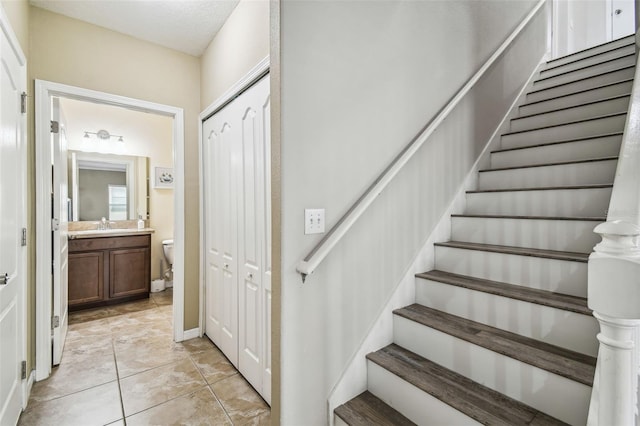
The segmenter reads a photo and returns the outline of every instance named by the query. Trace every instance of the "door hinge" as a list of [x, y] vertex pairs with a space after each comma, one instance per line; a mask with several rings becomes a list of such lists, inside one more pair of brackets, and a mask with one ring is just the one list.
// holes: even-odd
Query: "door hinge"
[[27, 378], [27, 372], [26, 365], [26, 361], [21, 361], [21, 379], [23, 380]]
[[23, 247], [27, 245], [27, 230], [26, 228], [22, 228], [21, 241], [21, 246], [23, 246]]
[[50, 129], [51, 133], [55, 133], [55, 134], [59, 133], [59, 122], [55, 121], [52, 120], [50, 123]]
[[21, 113], [24, 114], [27, 112], [27, 94], [26, 92], [22, 92], [21, 97]]
[[52, 260], [51, 265], [51, 274], [54, 274], [55, 270], [55, 261]]
[[60, 224], [59, 219], [55, 218], [52, 218], [51, 221], [51, 228], [52, 232], [58, 231], [59, 229]]
[[53, 316], [52, 319], [52, 329], [54, 328], [58, 328], [60, 325], [60, 320], [59, 316]]

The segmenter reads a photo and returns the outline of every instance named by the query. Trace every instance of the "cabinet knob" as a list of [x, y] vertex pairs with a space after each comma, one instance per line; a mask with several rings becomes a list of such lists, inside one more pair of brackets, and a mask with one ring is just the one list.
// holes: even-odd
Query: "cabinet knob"
[[616, 9], [614, 13], [616, 14], [614, 15], [619, 15], [623, 12], [622, 11], [621, 9]]
[[9, 277], [8, 273], [3, 273], [5, 274], [0, 274], [0, 285], [4, 285], [8, 284], [9, 278]]
[[249, 272], [247, 275], [248, 279], [252, 280], [253, 278], [253, 273]]
[[229, 264], [228, 263], [224, 263], [223, 265], [224, 269], [228, 269], [229, 268]]

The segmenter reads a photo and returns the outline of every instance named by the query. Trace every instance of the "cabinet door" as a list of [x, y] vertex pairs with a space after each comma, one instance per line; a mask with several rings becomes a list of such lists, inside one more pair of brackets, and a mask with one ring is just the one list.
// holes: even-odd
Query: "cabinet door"
[[109, 297], [113, 298], [131, 296], [148, 292], [150, 283], [150, 248], [143, 248], [116, 249], [109, 252]]
[[97, 252], [68, 253], [68, 302], [69, 308], [87, 303], [102, 301], [105, 297], [104, 286], [105, 288], [105, 273], [104, 266], [105, 254], [102, 250]]

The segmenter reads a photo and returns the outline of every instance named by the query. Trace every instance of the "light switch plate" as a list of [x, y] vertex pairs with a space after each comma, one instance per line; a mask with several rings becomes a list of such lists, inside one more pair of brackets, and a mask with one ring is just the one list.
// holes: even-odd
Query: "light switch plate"
[[305, 209], [305, 234], [319, 234], [325, 232], [325, 209]]

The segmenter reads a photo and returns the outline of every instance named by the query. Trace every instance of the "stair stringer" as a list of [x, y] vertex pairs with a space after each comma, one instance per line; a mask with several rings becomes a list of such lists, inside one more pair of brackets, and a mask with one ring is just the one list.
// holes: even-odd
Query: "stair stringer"
[[415, 302], [415, 274], [435, 268], [435, 248], [434, 243], [448, 241], [451, 235], [451, 215], [464, 213], [466, 205], [466, 191], [478, 189], [479, 170], [489, 167], [491, 151], [501, 149], [501, 135], [509, 131], [510, 120], [518, 115], [519, 107], [524, 101], [526, 95], [533, 86], [533, 82], [548, 59], [550, 54], [546, 52], [523, 86], [500, 123], [491, 136], [455, 194], [451, 202], [440, 218], [430, 235], [426, 239], [405, 272], [395, 286], [391, 295], [371, 326], [366, 336], [362, 341], [327, 398], [329, 426], [334, 426], [334, 410], [341, 405], [363, 392], [367, 389], [367, 364], [366, 355], [379, 349], [393, 342], [393, 311]]

